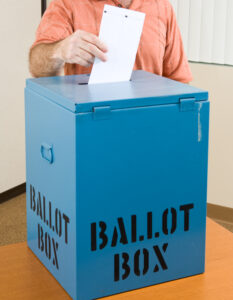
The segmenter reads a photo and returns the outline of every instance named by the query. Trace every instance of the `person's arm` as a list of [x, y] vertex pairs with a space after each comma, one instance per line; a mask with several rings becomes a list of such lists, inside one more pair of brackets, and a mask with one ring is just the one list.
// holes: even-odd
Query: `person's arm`
[[107, 59], [105, 52], [107, 52], [107, 47], [103, 44], [98, 37], [90, 33], [81, 30], [80, 29], [63, 40], [57, 42], [51, 43], [42, 43], [37, 45], [30, 50], [29, 57], [29, 68], [32, 75], [36, 77], [41, 77], [54, 76], [59, 75], [65, 63], [78, 64], [87, 67], [93, 63], [96, 56], [103, 61], [106, 61]]

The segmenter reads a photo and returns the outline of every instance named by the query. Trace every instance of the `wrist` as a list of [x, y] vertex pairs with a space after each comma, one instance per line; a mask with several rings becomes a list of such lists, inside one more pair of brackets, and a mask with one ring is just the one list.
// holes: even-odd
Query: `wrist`
[[57, 63], [62, 66], [63, 65], [65, 64], [65, 61], [62, 54], [62, 47], [63, 41], [59, 41], [61, 42], [56, 43], [53, 50], [52, 59], [56, 60]]

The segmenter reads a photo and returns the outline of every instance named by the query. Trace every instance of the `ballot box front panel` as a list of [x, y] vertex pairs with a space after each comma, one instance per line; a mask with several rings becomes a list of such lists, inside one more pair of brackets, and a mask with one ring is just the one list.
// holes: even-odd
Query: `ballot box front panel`
[[76, 179], [77, 191], [76, 205], [77, 223], [77, 299], [92, 299], [143, 287], [204, 272], [207, 176], [209, 101], [195, 102], [187, 100], [186, 104], [171, 104], [121, 109], [101, 108], [91, 113], [81, 113], [76, 115], [76, 156], [77, 175]]

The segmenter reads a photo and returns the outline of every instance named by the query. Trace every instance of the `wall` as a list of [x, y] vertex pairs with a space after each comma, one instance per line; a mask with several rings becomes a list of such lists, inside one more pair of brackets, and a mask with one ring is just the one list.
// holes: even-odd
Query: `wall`
[[210, 137], [209, 160], [208, 196], [208, 202], [219, 205], [233, 208], [233, 67], [222, 66], [194, 63], [190, 63], [194, 78], [192, 85], [208, 90], [210, 94], [211, 107], [210, 120]]
[[170, 1], [174, 8], [182, 35], [185, 49], [188, 56], [189, 60], [199, 62], [217, 63], [220, 64], [233, 65], [233, 0], [171, 0]]
[[[24, 95], [25, 78], [30, 76], [28, 72], [27, 61], [28, 49], [34, 38], [35, 31], [40, 19], [40, 1], [24, 0], [11, 0], [1, 2], [0, 19], [1, 57], [0, 79], [1, 85], [0, 118], [0, 193], [25, 182], [24, 110]], [[193, 85], [206, 89], [210, 91], [211, 109], [210, 132], [209, 182], [208, 195], [208, 202], [233, 208], [233, 67], [198, 64], [190, 63], [194, 78]]]
[[0, 19], [0, 33], [1, 45], [0, 49], [1, 57], [0, 80], [1, 90], [0, 113], [0, 193], [5, 191], [25, 182], [25, 151], [24, 128], [24, 94], [25, 78], [29, 77], [28, 66], [28, 50], [34, 39], [35, 31], [40, 19], [41, 7], [41, 2], [38, 0], [6, 0], [1, 2]]

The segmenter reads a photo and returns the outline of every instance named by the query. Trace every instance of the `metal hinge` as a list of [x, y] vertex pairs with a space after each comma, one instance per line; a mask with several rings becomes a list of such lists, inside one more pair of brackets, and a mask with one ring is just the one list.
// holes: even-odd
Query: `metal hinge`
[[103, 106], [101, 107], [93, 107], [93, 119], [96, 120], [102, 120], [109, 119], [111, 114], [111, 107], [109, 106]]
[[183, 112], [190, 111], [194, 111], [195, 109], [195, 98], [182, 98], [184, 99], [180, 99], [180, 111]]

